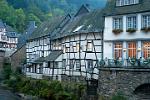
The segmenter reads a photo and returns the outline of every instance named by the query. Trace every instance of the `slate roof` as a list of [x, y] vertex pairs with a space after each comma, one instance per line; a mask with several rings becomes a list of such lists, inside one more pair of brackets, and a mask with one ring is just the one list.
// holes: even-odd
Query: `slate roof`
[[7, 36], [10, 38], [18, 38], [20, 36], [15, 32], [7, 32], [6, 35]]
[[28, 40], [30, 40], [34, 39], [48, 35], [54, 31], [59, 25], [63, 20], [65, 17], [66, 16], [62, 16], [60, 17], [56, 17], [50, 20], [43, 22], [42, 25], [41, 25], [33, 32]]
[[36, 28], [35, 23], [35, 21], [30, 21], [27, 27], [27, 28], [24, 33], [20, 36], [19, 35], [18, 41], [17, 48], [21, 48], [24, 44], [25, 45], [27, 40], [31, 35]]
[[6, 36], [10, 37], [11, 38], [18, 38], [19, 36], [19, 35], [11, 26], [7, 25], [5, 25], [6, 31], [7, 31]]
[[86, 14], [84, 13], [89, 13], [89, 9], [84, 5], [83, 4], [75, 15], [75, 17], [79, 15]]
[[149, 12], [150, 10], [150, 0], [139, 0], [140, 3], [138, 4], [123, 6], [116, 6], [116, 0], [108, 0], [105, 8], [105, 14], [103, 15], [108, 16], [112, 16], [126, 14], [130, 14], [144, 12]]
[[45, 61], [45, 57], [41, 57], [39, 58], [32, 63], [43, 63]]
[[[71, 17], [67, 22], [65, 25], [61, 26], [61, 22], [62, 24], [66, 17], [67, 16], [58, 17], [54, 18], [54, 19], [43, 22], [43, 24], [35, 30], [29, 39], [29, 41], [30, 41], [37, 38], [45, 36], [50, 35], [52, 40], [54, 39], [58, 39], [67, 36], [77, 34], [83, 33], [96, 32], [101, 32], [103, 31], [104, 23], [103, 13], [103, 9], [100, 9], [89, 12], [89, 10], [84, 6], [82, 6], [75, 16]], [[67, 17], [69, 15], [68, 13]]]
[[45, 56], [45, 61], [55, 61], [63, 52], [61, 50], [57, 50], [55, 51], [51, 51], [51, 52], [46, 58]]
[[91, 12], [83, 15], [72, 18], [64, 28], [59, 32], [58, 33], [58, 34], [53, 35], [52, 38], [53, 39], [61, 38], [67, 36], [77, 34], [83, 33], [96, 32], [102, 32], [104, 25], [103, 10], [95, 10]]

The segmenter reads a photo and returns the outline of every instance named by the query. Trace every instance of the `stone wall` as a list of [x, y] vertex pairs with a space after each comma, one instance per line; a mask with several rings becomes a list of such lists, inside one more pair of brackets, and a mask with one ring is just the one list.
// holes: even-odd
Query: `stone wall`
[[4, 61], [5, 53], [5, 51], [1, 51], [0, 49], [0, 71], [2, 69]]
[[99, 83], [98, 92], [100, 95], [107, 96], [111, 96], [116, 93], [119, 92], [125, 93], [123, 94], [128, 97], [132, 97], [134, 94], [135, 89], [139, 86], [146, 83], [150, 83], [150, 69], [129, 69], [115, 68], [111, 69], [107, 68], [102, 68], [104, 69], [100, 69], [99, 76]]
[[11, 65], [13, 70], [16, 70], [17, 67], [21, 67], [21, 65], [26, 59], [26, 49], [25, 44], [24, 46], [20, 48], [10, 56]]

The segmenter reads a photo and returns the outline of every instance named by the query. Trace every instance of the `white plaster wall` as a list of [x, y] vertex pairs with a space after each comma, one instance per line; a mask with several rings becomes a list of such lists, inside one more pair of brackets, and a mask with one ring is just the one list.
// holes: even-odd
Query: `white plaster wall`
[[42, 76], [42, 74], [38, 74], [34, 73], [26, 72], [26, 76], [29, 77], [37, 79], [42, 79], [43, 74]]
[[105, 60], [106, 57], [110, 59], [114, 58], [113, 57], [113, 43], [111, 42], [104, 42], [104, 56], [103, 56]]
[[105, 22], [104, 37], [104, 41], [117, 40], [131, 40], [135, 39], [133, 40], [142, 39], [150, 39], [149, 36], [150, 38], [150, 31], [149, 33], [145, 33], [142, 31], [141, 30], [141, 26], [142, 22], [141, 24], [142, 16], [144, 14], [140, 13], [139, 14], [135, 14], [136, 17], [137, 15], [137, 31], [134, 33], [130, 33], [126, 32], [126, 17], [131, 15], [125, 15], [121, 16], [123, 17], [123, 32], [117, 35], [116, 35], [112, 32], [113, 28], [113, 18], [112, 16], [108, 17], [105, 17]]

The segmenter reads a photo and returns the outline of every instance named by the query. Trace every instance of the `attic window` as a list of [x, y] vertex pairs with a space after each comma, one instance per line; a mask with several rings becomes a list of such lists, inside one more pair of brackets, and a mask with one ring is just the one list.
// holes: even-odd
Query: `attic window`
[[139, 0], [116, 0], [116, 6], [124, 6], [129, 5], [138, 4], [139, 2]]
[[78, 27], [72, 32], [76, 32], [80, 30], [84, 25], [82, 25]]

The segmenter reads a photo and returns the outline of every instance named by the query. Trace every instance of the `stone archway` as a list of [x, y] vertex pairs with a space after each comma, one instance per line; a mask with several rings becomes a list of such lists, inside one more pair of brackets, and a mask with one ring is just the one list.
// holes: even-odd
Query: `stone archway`
[[137, 99], [140, 100], [150, 100], [150, 83], [146, 83], [144, 84], [143, 84], [137, 87], [134, 91], [134, 93]]

